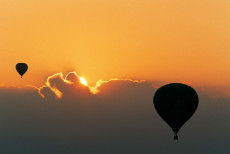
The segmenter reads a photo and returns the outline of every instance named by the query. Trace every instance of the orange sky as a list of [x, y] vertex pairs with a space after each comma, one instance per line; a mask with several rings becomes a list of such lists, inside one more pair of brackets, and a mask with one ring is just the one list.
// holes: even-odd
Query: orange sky
[[[65, 74], [70, 71], [76, 71], [78, 75], [86, 78], [89, 84], [94, 84], [97, 80], [102, 79], [107, 80], [111, 78], [126, 78], [176, 82], [185, 81], [200, 84], [206, 84], [214, 86], [230, 85], [230, 1], [204, 0], [193, 0], [189, 1], [179, 0], [77, 0], [0, 0], [0, 62], [1, 70], [0, 83], [7, 85], [18, 85], [20, 86], [28, 84], [40, 86], [44, 83], [47, 77], [58, 72], [62, 72]], [[29, 66], [29, 70], [21, 80], [15, 69], [15, 65], [19, 62], [26, 62]]]

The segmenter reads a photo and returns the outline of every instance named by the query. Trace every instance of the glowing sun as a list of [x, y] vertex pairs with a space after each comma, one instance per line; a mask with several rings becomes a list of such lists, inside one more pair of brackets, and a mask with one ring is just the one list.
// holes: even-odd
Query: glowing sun
[[79, 77], [80, 81], [83, 85], [87, 86], [87, 82], [83, 77]]

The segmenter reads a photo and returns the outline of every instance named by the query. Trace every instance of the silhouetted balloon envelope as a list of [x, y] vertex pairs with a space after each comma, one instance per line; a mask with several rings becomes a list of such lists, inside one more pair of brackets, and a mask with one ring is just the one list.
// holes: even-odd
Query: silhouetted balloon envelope
[[177, 140], [178, 138], [177, 134], [180, 129], [185, 122], [190, 119], [190, 118], [196, 110], [197, 109], [199, 100], [196, 91], [191, 87], [187, 85], [179, 83], [170, 83], [159, 88], [156, 92], [153, 99], [153, 103], [156, 110], [162, 119], [170, 126], [174, 133], [174, 140]]
[[18, 63], [16, 66], [16, 67], [17, 72], [21, 75], [21, 79], [22, 77], [28, 69], [28, 65], [25, 63]]

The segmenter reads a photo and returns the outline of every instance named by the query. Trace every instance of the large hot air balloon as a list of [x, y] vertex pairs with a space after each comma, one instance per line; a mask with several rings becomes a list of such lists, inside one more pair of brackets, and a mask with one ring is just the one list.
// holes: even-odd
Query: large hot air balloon
[[22, 77], [28, 69], [28, 65], [25, 63], [18, 63], [16, 66], [16, 67], [17, 72], [21, 75], [21, 79]]
[[191, 87], [187, 85], [179, 83], [170, 83], [159, 88], [156, 92], [153, 99], [153, 103], [156, 110], [162, 119], [170, 126], [174, 133], [174, 140], [177, 140], [178, 138], [177, 134], [180, 129], [185, 122], [188, 121], [193, 114], [196, 110], [197, 109], [199, 100], [196, 91]]

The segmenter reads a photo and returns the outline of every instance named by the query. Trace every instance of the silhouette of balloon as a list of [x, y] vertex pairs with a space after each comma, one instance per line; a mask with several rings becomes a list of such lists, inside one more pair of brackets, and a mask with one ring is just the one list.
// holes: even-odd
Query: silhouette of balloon
[[170, 126], [174, 133], [174, 140], [177, 140], [178, 138], [177, 134], [178, 132], [185, 122], [189, 120], [196, 110], [198, 106], [199, 99], [197, 94], [195, 90], [191, 87], [187, 85], [179, 83], [170, 83], [159, 88], [156, 92], [153, 99], [153, 103], [156, 110], [162, 119]]
[[16, 67], [17, 72], [21, 75], [21, 79], [22, 77], [28, 69], [28, 65], [25, 63], [18, 63], [16, 66]]

